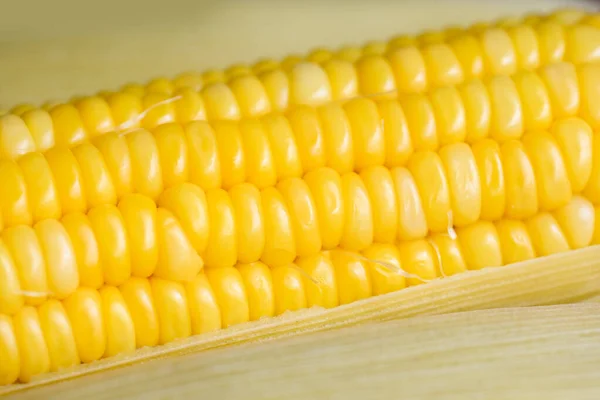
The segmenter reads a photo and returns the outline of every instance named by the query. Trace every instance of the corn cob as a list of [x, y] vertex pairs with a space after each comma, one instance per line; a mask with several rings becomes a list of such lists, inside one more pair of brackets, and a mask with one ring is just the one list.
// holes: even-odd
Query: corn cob
[[[535, 71], [495, 66], [491, 74], [482, 70], [464, 82], [439, 81], [426, 91], [418, 90], [397, 98], [361, 98], [318, 106], [300, 105], [278, 114], [248, 120], [178, 123], [157, 113], [149, 127], [121, 135], [104, 119], [92, 136], [73, 120], [73, 106], [59, 106], [57, 114], [77, 139], [51, 143], [50, 136], [39, 137], [49, 147], [0, 161], [0, 203], [4, 228], [0, 242], [0, 359], [0, 384], [31, 380], [36, 375], [231, 326], [313, 306], [332, 308], [470, 270], [501, 266], [600, 243], [600, 140], [594, 130], [600, 126], [596, 97], [600, 71], [592, 62], [594, 51], [577, 34], [570, 48], [547, 40], [548, 63]], [[570, 20], [564, 13], [559, 22], [545, 22], [548, 38]], [[15, 115], [8, 115], [1, 126], [20, 125]], [[438, 44], [440, 36], [429, 34], [420, 40]], [[84, 100], [91, 111], [102, 105]], [[564, 63], [562, 54], [578, 54]], [[445, 61], [430, 54], [432, 64]], [[368, 51], [377, 52], [381, 46], [371, 44]], [[37, 111], [24, 108], [15, 114]], [[327, 58], [323, 51], [312, 56]]]
[[99, 289], [81, 287], [65, 300], [47, 300], [38, 308], [27, 306], [20, 308], [12, 317], [0, 314], [0, 353], [4, 362], [0, 366], [1, 384], [13, 383], [16, 379], [27, 382], [35, 375], [132, 351], [138, 348], [169, 343], [175, 340], [313, 306], [330, 308], [420, 284], [432, 279], [490, 266], [497, 266], [587, 246], [592, 242], [596, 209], [583, 197], [577, 196], [553, 213], [542, 212], [524, 221], [506, 219], [494, 222], [479, 221], [458, 230], [456, 239], [446, 234], [435, 234], [427, 238], [403, 242], [399, 244], [372, 244], [359, 253], [338, 248], [299, 258], [293, 263], [270, 267], [259, 261], [230, 267], [210, 269], [183, 283], [157, 278], [130, 277], [119, 286], [105, 286]]
[[187, 73], [171, 82], [163, 78], [154, 80], [145, 86], [126, 85], [120, 92], [76, 99], [71, 103], [52, 105], [45, 110], [28, 105], [17, 106], [0, 120], [0, 158], [16, 158], [33, 151], [45, 151], [56, 145], [74, 145], [107, 132], [128, 130], [141, 127], [148, 129], [170, 122], [184, 123], [197, 120], [235, 120], [245, 117], [259, 117], [272, 112], [282, 112], [298, 105], [317, 105], [356, 97], [420, 93], [436, 87], [459, 84], [467, 80], [498, 75], [511, 75], [520, 70], [530, 70], [563, 60], [577, 65], [596, 60], [600, 41], [600, 32], [593, 16], [585, 17], [575, 12], [559, 12], [541, 20], [515, 24], [503, 22], [496, 27], [476, 26], [468, 30], [424, 34], [417, 39], [397, 38], [386, 44], [369, 43], [358, 58], [347, 54], [358, 52], [344, 50], [337, 57], [322, 49], [310, 54], [305, 61], [283, 62], [279, 68], [274, 62], [260, 62], [254, 70], [261, 71], [257, 77], [248, 67], [234, 66], [221, 74], [207, 73], [204, 80], [210, 83], [199, 92], [201, 77]]
[[[85, 212], [96, 205], [113, 204], [128, 193], [138, 193], [156, 200], [164, 190], [188, 181], [206, 190], [222, 188], [227, 190], [246, 181], [262, 189], [287, 178], [300, 177], [313, 170], [327, 166], [342, 174], [380, 165], [390, 168], [405, 166], [413, 154], [437, 150], [451, 144], [465, 142], [475, 145], [475, 152], [486, 152], [485, 139], [501, 143], [522, 138], [524, 132], [531, 132], [522, 142], [507, 146], [503, 156], [509, 165], [517, 165], [527, 151], [526, 165], [515, 170], [506, 166], [507, 179], [520, 179], [510, 174], [546, 174], [541, 170], [554, 164], [564, 174], [553, 181], [538, 182], [545, 187], [541, 206], [553, 208], [546, 201], [562, 201], [547, 191], [556, 189], [563, 197], [583, 190], [595, 200], [600, 196], [596, 178], [599, 171], [592, 172], [592, 130], [600, 127], [600, 110], [595, 101], [600, 75], [600, 66], [588, 63], [577, 68], [573, 64], [561, 62], [543, 67], [537, 72], [526, 71], [515, 74], [512, 78], [497, 76], [486, 81], [474, 80], [459, 86], [438, 88], [427, 94], [414, 94], [398, 100], [353, 99], [344, 104], [331, 104], [315, 108], [306, 106], [297, 107], [284, 115], [269, 115], [257, 120], [217, 122], [168, 123], [148, 131], [141, 129], [125, 135], [110, 133], [68, 149], [59, 146], [44, 153], [32, 152], [16, 160], [0, 160], [0, 177], [4, 183], [0, 191], [0, 205], [4, 226], [29, 225], [47, 218], [57, 218], [72, 212]], [[436, 162], [418, 156], [411, 163], [414, 174]], [[534, 190], [532, 178], [519, 191]], [[521, 210], [510, 210], [508, 216], [520, 218]], [[532, 203], [533, 196], [524, 195]], [[520, 193], [508, 193], [509, 198]]]

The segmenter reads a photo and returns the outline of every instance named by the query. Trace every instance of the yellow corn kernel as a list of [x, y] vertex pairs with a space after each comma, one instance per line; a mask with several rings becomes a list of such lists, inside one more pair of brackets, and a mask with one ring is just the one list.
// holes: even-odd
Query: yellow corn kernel
[[261, 261], [270, 266], [274, 266], [286, 265], [292, 262], [296, 257], [296, 244], [292, 222], [285, 200], [280, 192], [273, 187], [264, 189], [261, 193], [262, 206], [264, 215], [265, 233], [265, 246]]
[[142, 116], [143, 108], [140, 97], [130, 93], [124, 92], [118, 92], [107, 97], [107, 102], [111, 110], [111, 112], [116, 129], [122, 131], [132, 129], [139, 128]]
[[484, 54], [480, 42], [474, 36], [466, 34], [460, 34], [449, 40], [448, 44], [449, 44], [461, 65], [465, 78], [478, 78], [483, 74], [484, 68]]
[[40, 109], [33, 109], [25, 112], [20, 116], [25, 123], [35, 143], [36, 149], [38, 151], [43, 152], [55, 146], [55, 139], [53, 129], [53, 123], [51, 118], [47, 111]]
[[326, 165], [341, 174], [347, 173], [352, 171], [354, 166], [354, 146], [350, 123], [342, 107], [336, 103], [330, 105], [321, 107], [317, 110], [321, 126], [324, 133], [323, 137], [325, 150]]
[[401, 257], [401, 263], [402, 269], [410, 276], [406, 279], [408, 286], [414, 286], [423, 284], [438, 277], [437, 272], [439, 269], [437, 263], [438, 258], [434, 251], [433, 247], [424, 239], [419, 239], [400, 243], [398, 247]]
[[189, 180], [188, 157], [188, 149], [184, 131], [180, 124], [164, 124], [152, 131], [158, 150], [164, 188], [166, 189]]
[[458, 90], [454, 87], [435, 88], [430, 94], [430, 98], [436, 121], [438, 139], [440, 146], [464, 141], [466, 137], [466, 124], [465, 109]]
[[190, 313], [184, 285], [181, 283], [155, 278], [150, 278], [150, 283], [159, 325], [159, 344], [165, 344], [178, 339], [189, 337], [192, 333]]
[[533, 27], [523, 24], [519, 24], [508, 27], [507, 32], [513, 42], [518, 69], [531, 70], [537, 68], [540, 64], [540, 53], [537, 35]]
[[114, 186], [108, 169], [100, 151], [94, 146], [88, 142], [75, 147], [72, 152], [79, 165], [81, 174], [81, 180], [89, 208], [99, 205], [106, 204], [114, 204], [117, 198], [116, 191]]
[[224, 189], [228, 189], [236, 185], [245, 181], [246, 177], [246, 162], [243, 147], [242, 137], [238, 125], [232, 122], [225, 122], [214, 125], [216, 142], [218, 149], [218, 153], [221, 163], [222, 185]]
[[250, 320], [250, 315], [248, 299], [241, 274], [235, 267], [224, 267], [226, 268], [209, 269], [205, 272], [212, 287], [219, 306], [221, 310], [222, 329], [233, 325], [242, 323]]
[[373, 229], [373, 213], [367, 190], [363, 182], [356, 173], [351, 173], [341, 176], [343, 202], [345, 211], [343, 232], [340, 244], [341, 247], [347, 250], [359, 251], [365, 248], [372, 243], [374, 234]]
[[322, 63], [330, 59], [331, 59], [332, 55], [330, 51], [326, 49], [322, 48], [319, 48], [312, 50], [306, 57], [307, 60], [311, 62], [318, 63]]
[[30, 104], [21, 104], [14, 107], [9, 111], [3, 110], [3, 115], [9, 114], [9, 113], [17, 116], [21, 116], [25, 113], [34, 109], [36, 107]]
[[433, 249], [436, 256], [438, 268], [438, 275], [442, 277], [450, 276], [467, 271], [467, 267], [458, 239], [447, 233], [442, 233], [438, 234], [434, 234], [427, 239]]
[[69, 146], [69, 147], [83, 142], [87, 137], [87, 133], [80, 115], [76, 107], [70, 104], [61, 104], [50, 108], [49, 113], [52, 118], [56, 145]]
[[597, 100], [597, 95], [600, 90], [600, 65], [595, 63], [583, 65], [578, 68], [578, 72], [580, 99], [580, 104], [579, 115], [594, 129], [600, 128], [600, 104]]
[[345, 104], [344, 109], [350, 123], [354, 152], [354, 166], [355, 170], [360, 171], [365, 168], [376, 165], [382, 165], [385, 161], [385, 139], [384, 132], [381, 125], [381, 119], [376, 105], [373, 101], [366, 99], [355, 99]]
[[523, 120], [523, 124], [525, 131], [541, 130], [545, 130], [549, 128], [552, 122], [552, 112], [550, 98], [543, 81], [537, 73], [527, 71], [523, 71], [514, 75], [512, 78], [517, 88], [521, 100]]
[[325, 103], [331, 101], [331, 87], [325, 71], [318, 64], [307, 62], [298, 62], [291, 70], [289, 77], [290, 103], [296, 105], [304, 105], [313, 106]]
[[238, 76], [228, 83], [237, 101], [240, 111], [242, 117], [255, 117], [265, 115], [271, 111], [271, 105], [266, 91], [258, 78], [253, 75], [246, 75], [242, 76]]
[[564, 234], [557, 221], [550, 213], [542, 212], [527, 220], [526, 225], [536, 252], [537, 256], [544, 256], [569, 250], [570, 248], [567, 239]]
[[59, 218], [61, 214], [61, 210], [57, 194], [53, 176], [48, 163], [41, 153], [30, 153], [18, 160], [18, 164], [23, 175], [27, 189], [27, 195], [32, 212], [33, 223], [34, 222], [50, 218]]
[[230, 79], [229, 80], [248, 75], [252, 73], [252, 71], [250, 67], [246, 65], [242, 64], [237, 64], [229, 67], [225, 70], [226, 79]]
[[457, 235], [465, 260], [468, 269], [472, 270], [490, 267], [495, 267], [503, 265], [503, 258], [500, 241], [497, 231], [493, 223], [485, 221], [479, 221], [469, 226], [457, 229]]
[[206, 120], [206, 109], [202, 98], [198, 92], [192, 88], [181, 88], [176, 91], [173, 98], [175, 99], [174, 105], [176, 114], [176, 120], [181, 123], [185, 124], [194, 121]]
[[126, 135], [127, 143], [131, 159], [133, 188], [135, 192], [156, 199], [163, 190], [163, 181], [158, 150], [156, 141], [152, 134], [145, 130], [137, 130]]
[[[55, 178], [55, 185], [63, 215], [73, 212], [85, 212], [87, 209], [87, 202], [85, 197], [82, 174], [79, 164], [71, 151], [60, 147], [56, 147], [45, 153], [45, 157]], [[6, 221], [9, 214], [3, 212], [5, 224], [8, 225]]]
[[386, 51], [387, 45], [385, 42], [379, 41], [370, 41], [363, 46], [363, 50], [362, 50], [365, 55], [380, 55], [384, 53]]
[[505, 219], [507, 220], [496, 221], [495, 226], [497, 231], [504, 263], [506, 264], [510, 264], [531, 259], [536, 257], [535, 250], [525, 224], [521, 221]]
[[463, 81], [464, 77], [463, 71], [460, 63], [450, 46], [444, 43], [438, 43], [425, 46], [421, 49], [428, 73], [428, 81], [431, 86], [447, 86], [459, 84]]
[[92, 143], [98, 149], [101, 154], [113, 183], [116, 195], [119, 198], [133, 191], [131, 158], [125, 137], [116, 133], [108, 133], [96, 138]]
[[460, 86], [459, 89], [465, 112], [466, 140], [469, 143], [474, 143], [487, 137], [490, 129], [492, 109], [490, 98], [486, 87], [481, 81], [475, 80], [466, 83]]
[[385, 58], [380, 55], [365, 55], [356, 62], [355, 66], [357, 73], [359, 91], [361, 95], [374, 98], [392, 98], [396, 96], [396, 89], [394, 75], [392, 68]]
[[371, 281], [368, 269], [365, 264], [363, 257], [355, 253], [344, 250], [333, 250], [329, 252], [329, 256], [334, 267], [338, 290], [338, 297], [340, 305], [348, 304], [358, 300], [370, 297], [372, 293]]
[[344, 204], [342, 192], [342, 185], [340, 175], [332, 169], [328, 168], [318, 168], [306, 174], [303, 179], [310, 191], [318, 219], [319, 235], [324, 249], [331, 249], [337, 247], [340, 243], [343, 232], [344, 216]]
[[272, 269], [273, 292], [275, 300], [275, 315], [280, 315], [288, 311], [294, 311], [306, 308], [307, 304], [303, 278], [299, 269], [295, 264], [287, 264], [289, 265], [280, 266]]
[[446, 232], [452, 224], [451, 218], [450, 191], [442, 160], [439, 154], [432, 152], [418, 152], [413, 155], [409, 162], [408, 167], [415, 180], [421, 199], [427, 222], [428, 229], [433, 232]]
[[505, 76], [496, 76], [491, 79], [487, 86], [490, 96], [491, 108], [490, 135], [495, 141], [502, 142], [512, 139], [519, 139], [524, 131], [522, 106], [515, 83], [509, 78]]
[[160, 278], [175, 281], [189, 281], [198, 274], [203, 267], [203, 260], [193, 248], [179, 222], [171, 212], [162, 208], [158, 208], [156, 212], [156, 221], [158, 256], [157, 263], [153, 275]]
[[174, 104], [174, 99], [167, 94], [159, 92], [147, 92], [142, 99], [142, 104], [144, 112], [141, 114], [142, 116], [141, 126], [146, 129], [152, 129], [160, 125], [168, 123], [175, 122], [176, 116]]
[[270, 102], [272, 111], [283, 111], [288, 108], [290, 101], [290, 92], [288, 76], [281, 69], [274, 69], [276, 70], [267, 71], [259, 74], [259, 78], [265, 90]]
[[282, 181], [277, 185], [277, 189], [282, 193], [287, 205], [296, 241], [296, 250], [298, 255], [301, 256], [313, 254], [320, 250], [322, 244], [319, 232], [318, 218], [315, 204], [308, 185], [304, 181], [297, 178], [293, 178]]
[[516, 55], [511, 38], [505, 30], [498, 28], [491, 28], [484, 31], [480, 36], [480, 40], [486, 72], [490, 75], [511, 75], [517, 70]]
[[[222, 267], [235, 265], [237, 256], [237, 234], [235, 222], [235, 211], [230, 197], [228, 193], [221, 189], [214, 189], [206, 192], [206, 197], [209, 220], [210, 225], [208, 243], [205, 251], [202, 256], [207, 267]], [[268, 235], [268, 227], [266, 224], [266, 235]]]
[[[205, 192], [197, 186], [188, 183], [184, 183], [165, 190], [161, 195], [158, 201], [159, 206], [170, 211], [178, 220], [192, 246], [199, 254], [203, 254], [207, 247], [209, 236], [209, 212]], [[152, 202], [147, 199], [140, 196], [139, 201], [144, 203], [147, 209], [155, 208]], [[147, 221], [148, 230], [152, 227], [151, 220]], [[151, 249], [150, 242], [146, 248]]]
[[278, 179], [282, 179], [301, 176], [303, 172], [298, 149], [293, 132], [288, 120], [282, 116], [268, 116], [262, 120], [268, 134], [277, 173]]
[[0, 159], [14, 159], [30, 152], [35, 151], [36, 145], [33, 138], [30, 133], [28, 128], [24, 121], [18, 116], [11, 114], [0, 116]]
[[414, 46], [407, 46], [405, 47], [395, 48], [388, 53], [387, 58], [394, 75], [396, 86], [398, 93], [421, 93], [425, 91], [428, 84], [425, 60], [420, 50]]
[[400, 103], [406, 117], [409, 131], [411, 134], [411, 138], [415, 151], [433, 151], [437, 150], [439, 143], [437, 135], [437, 131], [435, 117], [431, 103], [425, 95], [416, 94], [406, 96], [401, 98]]
[[146, 92], [162, 93], [167, 95], [171, 95], [173, 91], [173, 85], [169, 79], [165, 78], [155, 78], [146, 85]]
[[366, 264], [368, 269], [372, 287], [372, 294], [375, 296], [392, 292], [405, 288], [407, 285], [403, 272], [401, 262], [401, 256], [397, 247], [391, 244], [380, 244], [376, 243], [363, 250], [362, 255], [367, 259]]
[[547, 88], [554, 118], [573, 116], [577, 114], [580, 106], [580, 94], [577, 73], [574, 65], [567, 63], [556, 63], [540, 68], [539, 73]]
[[43, 303], [46, 299], [49, 293], [47, 274], [47, 270], [43, 256], [41, 247], [34, 230], [30, 226], [19, 225], [4, 230], [2, 234], [2, 238], [15, 264], [24, 298], [26, 304], [33, 305], [38, 305]]
[[107, 340], [102, 311], [102, 301], [100, 295], [97, 290], [80, 287], [69, 297], [63, 303], [71, 324], [79, 356], [82, 362], [87, 363], [100, 359], [104, 354]]
[[277, 61], [270, 59], [262, 59], [254, 64], [253, 69], [254, 72], [257, 73], [274, 70], [275, 69], [279, 67], [279, 63]]
[[226, 79], [225, 73], [224, 71], [214, 70], [208, 70], [203, 72], [201, 78], [204, 83], [205, 86], [217, 82], [224, 82]]
[[22, 382], [29, 382], [33, 376], [50, 371], [50, 358], [47, 345], [44, 338], [39, 318], [38, 311], [33, 307], [28, 306], [20, 310], [13, 318], [15, 334], [18, 346], [20, 363], [20, 371], [19, 380]]
[[537, 184], [533, 166], [526, 152], [524, 145], [518, 141], [514, 140], [505, 143], [501, 148], [501, 155], [505, 184], [506, 201], [505, 216], [511, 219], [521, 219], [533, 216], [538, 210], [539, 205]]
[[337, 281], [336, 279], [335, 270], [330, 258], [322, 252], [315, 255], [299, 258], [295, 262], [298, 268], [303, 271], [304, 285], [306, 292], [307, 307], [317, 306], [327, 308], [332, 308], [339, 305]]
[[594, 234], [595, 224], [595, 214], [593, 205], [585, 198], [580, 196], [574, 196], [569, 203], [554, 211], [553, 215], [561, 228], [568, 242], [570, 248], [575, 249], [582, 248], [590, 245]]
[[192, 71], [188, 71], [179, 74], [174, 78], [173, 82], [174, 88], [190, 88], [196, 90], [200, 90], [203, 84], [202, 76], [198, 73]]
[[306, 172], [324, 166], [326, 162], [324, 135], [318, 119], [318, 115], [315, 109], [303, 106], [296, 108], [289, 113], [288, 118], [293, 131], [303, 171]]
[[3, 185], [2, 197], [0, 195], [0, 206], [4, 221], [4, 226], [13, 226], [21, 224], [31, 225], [33, 219], [30, 210], [27, 193], [27, 186], [24, 175], [16, 162], [9, 160], [0, 160], [0, 180]]
[[407, 162], [409, 157], [413, 152], [413, 147], [406, 117], [398, 102], [393, 99], [388, 101], [383, 101], [378, 103], [378, 111], [380, 116], [385, 142], [384, 146], [386, 155], [385, 160], [385, 166], [389, 168], [404, 166]]
[[215, 120], [236, 120], [240, 118], [241, 113], [234, 94], [226, 84], [220, 82], [216, 82], [207, 85], [203, 88], [201, 93], [206, 109], [206, 115], [208, 119]]
[[428, 231], [427, 223], [425, 214], [417, 186], [413, 177], [407, 169], [399, 167], [391, 170], [392, 178], [394, 182], [396, 197], [396, 203], [398, 206], [398, 240], [411, 240], [425, 237]]
[[97, 289], [103, 285], [104, 281], [102, 266], [100, 260], [100, 253], [97, 241], [90, 221], [86, 215], [82, 213], [73, 213], [65, 215], [62, 219], [61, 223], [68, 234], [74, 251], [78, 268], [79, 282], [81, 286]]
[[157, 312], [155, 306], [151, 285], [148, 279], [132, 277], [120, 286], [119, 289], [131, 316], [134, 325], [136, 344], [137, 348], [149, 347], [158, 345], [159, 341], [159, 325]]
[[555, 62], [562, 61], [566, 50], [566, 44], [564, 28], [561, 24], [551, 21], [544, 21], [534, 26], [538, 39], [540, 54], [541, 64], [546, 65]]
[[189, 175], [190, 182], [205, 190], [220, 188], [221, 183], [221, 167], [215, 133], [208, 123], [200, 122], [194, 122], [185, 126], [186, 138], [188, 145]]
[[360, 58], [362, 54], [362, 50], [360, 48], [353, 46], [346, 46], [338, 50], [335, 57], [345, 61], [351, 62], [355, 62]]
[[115, 127], [110, 108], [107, 102], [103, 98], [96, 96], [91, 97], [87, 97], [77, 102], [76, 105], [82, 120], [84, 126], [90, 137], [92, 137], [109, 132], [114, 131]]
[[221, 313], [218, 306], [214, 292], [211, 287], [205, 274], [199, 274], [192, 280], [185, 285], [190, 311], [192, 331], [194, 335], [217, 330], [221, 328]]
[[237, 268], [242, 277], [248, 299], [249, 313], [249, 320], [254, 321], [266, 317], [270, 317], [274, 316], [276, 311], [273, 278], [270, 270], [268, 266], [261, 262], [256, 262], [248, 264], [238, 264]]
[[0, 357], [3, 361], [0, 365], [0, 385], [7, 385], [16, 381], [20, 374], [21, 367], [21, 363], [14, 324], [12, 318], [6, 315], [0, 314]]
[[573, 193], [580, 193], [587, 185], [591, 175], [593, 160], [592, 156], [593, 140], [593, 133], [591, 127], [581, 119], [577, 118], [569, 118], [556, 121], [553, 125], [551, 132], [557, 143], [561, 151]]
[[123, 197], [119, 203], [118, 208], [123, 220], [127, 233], [127, 242], [130, 253], [132, 269], [132, 275], [144, 278], [148, 277], [155, 271], [158, 261], [158, 244], [157, 211], [156, 204], [146, 197], [138, 194], [131, 194]]
[[368, 193], [373, 215], [373, 241], [380, 243], [394, 243], [397, 236], [398, 208], [394, 184], [391, 173], [387, 168], [380, 166], [364, 169], [360, 176]]
[[265, 230], [260, 191], [254, 186], [248, 183], [244, 183], [231, 188], [229, 192], [235, 215], [235, 222], [237, 234], [237, 260], [242, 263], [251, 263], [259, 260], [263, 252], [265, 244]]
[[322, 67], [327, 74], [331, 89], [332, 95], [332, 100], [346, 100], [358, 96], [358, 78], [356, 69], [352, 63], [350, 62], [339, 59], [333, 59], [324, 63]]
[[99, 290], [102, 304], [102, 311], [107, 341], [104, 357], [108, 357], [123, 353], [132, 352], [136, 347], [136, 342], [135, 331], [133, 321], [124, 299], [121, 293], [117, 288], [110, 286], [105, 286]]
[[471, 148], [476, 161], [480, 180], [481, 194], [481, 219], [493, 221], [501, 218], [504, 214], [506, 200], [505, 183], [504, 173], [502, 163], [500, 147], [497, 143], [489, 139], [484, 139], [474, 144]]
[[104, 280], [108, 285], [118, 285], [126, 281], [131, 276], [131, 260], [126, 230], [124, 221], [116, 206], [108, 205], [103, 205], [93, 209], [87, 214], [96, 239], [98, 246], [99, 257], [102, 268]]
[[259, 189], [275, 185], [277, 178], [277, 174], [269, 140], [266, 131], [260, 122], [255, 120], [240, 122], [240, 129], [242, 138], [245, 161], [246, 173], [248, 182], [254, 185]]
[[17, 269], [8, 249], [4, 242], [0, 240], [0, 314], [12, 315], [22, 308], [24, 303]]
[[565, 204], [570, 200], [572, 193], [571, 186], [560, 150], [556, 142], [550, 133], [546, 132], [532, 132], [524, 136], [522, 141], [524, 148], [533, 167], [537, 187], [539, 208], [544, 211], [551, 211]]
[[480, 178], [476, 159], [470, 147], [464, 143], [455, 143], [442, 148], [439, 153], [447, 178], [449, 188], [452, 214], [451, 218], [453, 225], [458, 227], [468, 225], [475, 222], [480, 219], [482, 198]]
[[36, 224], [34, 227], [46, 265], [48, 284], [48, 288], [52, 296], [59, 299], [64, 299], [76, 290], [79, 285], [79, 276], [74, 249], [69, 236], [63, 225], [56, 220], [52, 219], [47, 219]]

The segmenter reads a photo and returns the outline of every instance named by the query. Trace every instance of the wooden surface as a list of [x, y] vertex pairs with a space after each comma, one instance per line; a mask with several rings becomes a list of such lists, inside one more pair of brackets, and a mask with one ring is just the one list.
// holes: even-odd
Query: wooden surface
[[522, 400], [526, 399], [595, 400], [600, 399], [600, 304], [589, 304], [467, 312], [365, 325], [344, 329], [154, 361], [14, 395], [13, 400], [58, 399], [62, 400], [141, 399], [177, 399], [196, 398], [222, 400], [307, 400], [448, 399], [466, 400], [492, 399]]

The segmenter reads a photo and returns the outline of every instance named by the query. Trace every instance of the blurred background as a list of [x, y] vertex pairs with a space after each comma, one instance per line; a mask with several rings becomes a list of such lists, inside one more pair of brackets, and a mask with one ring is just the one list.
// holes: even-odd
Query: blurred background
[[0, 14], [0, 110], [24, 102], [40, 103], [117, 87], [126, 82], [142, 82], [157, 76], [170, 76], [185, 71], [224, 67], [236, 62], [251, 62], [263, 57], [279, 57], [321, 46], [339, 47], [345, 44], [359, 44], [369, 40], [382, 40], [394, 35], [438, 28], [445, 25], [464, 24], [533, 12], [541, 12], [559, 7], [585, 7], [596, 2], [589, 0], [446, 0], [328, 0], [107, 0], [90, 2], [77, 0], [22, 0], [3, 4]]

